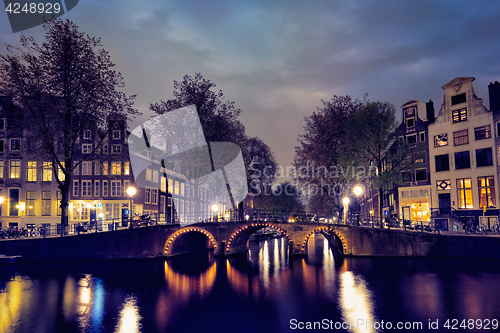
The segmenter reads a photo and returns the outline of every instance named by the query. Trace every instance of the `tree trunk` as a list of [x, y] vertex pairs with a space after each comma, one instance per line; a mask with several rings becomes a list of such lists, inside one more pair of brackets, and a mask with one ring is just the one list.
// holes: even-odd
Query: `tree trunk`
[[68, 174], [65, 175], [65, 180], [62, 185], [62, 186], [59, 187], [61, 191], [61, 200], [60, 204], [61, 210], [61, 237], [62, 237], [67, 234], [68, 230], [69, 220], [69, 204], [70, 188], [69, 183], [70, 185], [70, 178]]

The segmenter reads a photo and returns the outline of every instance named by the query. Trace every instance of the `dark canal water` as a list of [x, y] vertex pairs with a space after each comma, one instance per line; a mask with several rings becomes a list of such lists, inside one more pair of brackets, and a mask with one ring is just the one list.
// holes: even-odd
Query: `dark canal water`
[[305, 328], [319, 328], [343, 332], [391, 332], [406, 327], [406, 332], [499, 332], [500, 308], [500, 266], [499, 262], [448, 260], [379, 258], [375, 259], [346, 259], [340, 267], [336, 266], [332, 255], [323, 236], [318, 236], [309, 242], [309, 255], [305, 258], [288, 259], [284, 238], [251, 243], [250, 253], [229, 259], [214, 259], [211, 253], [200, 254], [163, 261], [147, 261], [26, 264], [0, 267], [0, 332], [227, 332], [277, 332], [310, 331]]

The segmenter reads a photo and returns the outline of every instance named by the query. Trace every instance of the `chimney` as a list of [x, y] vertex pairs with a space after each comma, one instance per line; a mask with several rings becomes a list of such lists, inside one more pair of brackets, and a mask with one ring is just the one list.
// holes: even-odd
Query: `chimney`
[[496, 111], [496, 112], [500, 111], [500, 83], [496, 80], [495, 83], [490, 83], [488, 86], [489, 90], [490, 110], [491, 111]]
[[432, 100], [428, 100], [430, 101], [426, 103], [426, 113], [428, 124], [430, 124], [434, 122], [435, 121], [435, 117], [434, 108]]

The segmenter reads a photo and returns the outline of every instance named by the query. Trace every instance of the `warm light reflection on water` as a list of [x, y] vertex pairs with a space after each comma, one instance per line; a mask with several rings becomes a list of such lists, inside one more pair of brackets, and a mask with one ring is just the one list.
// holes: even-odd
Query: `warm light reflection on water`
[[287, 252], [288, 244], [285, 238], [250, 243], [250, 253], [228, 258], [215, 258], [211, 255], [173, 258], [165, 261], [133, 262], [80, 263], [69, 269], [67, 263], [10, 265], [11, 272], [0, 270], [0, 333], [37, 332], [222, 332], [290, 332], [290, 319], [317, 322], [325, 319], [338, 322], [364, 323], [342, 330], [355, 333], [376, 332], [369, 323], [408, 321], [424, 322], [424, 333], [428, 320], [443, 322], [448, 318], [500, 318], [500, 270], [497, 263], [453, 260], [378, 258], [348, 258], [339, 266], [323, 235], [315, 235], [308, 241], [308, 253], [306, 257], [289, 259]]
[[129, 296], [124, 302], [122, 308], [119, 313], [118, 323], [115, 332], [118, 333], [134, 333], [141, 332], [141, 317], [139, 309], [136, 298], [133, 296]]
[[357, 324], [352, 326], [352, 332], [376, 332], [372, 325], [376, 322], [373, 313], [373, 301], [371, 291], [367, 288], [365, 280], [361, 276], [357, 276], [350, 272], [343, 272], [340, 276], [341, 285], [340, 294], [340, 305], [343, 318], [345, 322], [354, 323]]

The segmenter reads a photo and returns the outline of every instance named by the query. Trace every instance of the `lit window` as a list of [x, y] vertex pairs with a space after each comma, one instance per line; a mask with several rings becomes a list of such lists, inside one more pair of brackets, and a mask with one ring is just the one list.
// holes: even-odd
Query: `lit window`
[[168, 193], [172, 194], [173, 186], [173, 181], [172, 179], [168, 179]]
[[[65, 175], [61, 167], [58, 164], [58, 178], [60, 181], [64, 181], [65, 179]], [[60, 162], [63, 168], [65, 166], [65, 162]]]
[[20, 178], [20, 167], [21, 161], [17, 160], [11, 160], [10, 163], [10, 177], [11, 179]]
[[130, 162], [124, 162], [124, 175], [130, 175]]
[[34, 216], [35, 214], [35, 209], [34, 211], [36, 196], [36, 192], [34, 191], [26, 191], [26, 205], [25, 207], [27, 216]]
[[478, 127], [474, 129], [475, 133], [475, 140], [481, 140], [489, 138], [491, 138], [491, 134], [490, 125], [488, 125], [484, 126]]
[[159, 180], [159, 174], [158, 170], [153, 170], [153, 177], [152, 181], [157, 184]]
[[111, 166], [112, 170], [112, 175], [121, 175], [121, 162], [112, 162]]
[[36, 182], [37, 170], [37, 162], [35, 161], [28, 161], [27, 164], [27, 181], [30, 182]]
[[4, 161], [2, 160], [0, 160], [0, 178], [3, 178], [4, 174]]
[[152, 181], [152, 170], [148, 168], [146, 170], [146, 181]]
[[109, 168], [108, 166], [108, 162], [103, 162], [103, 168], [102, 172], [103, 170], [102, 174], [104, 175], [108, 175]]
[[465, 178], [463, 179], [457, 179], [457, 188], [458, 204], [458, 208], [463, 209], [469, 208], [473, 208], [472, 199], [472, 193], [471, 178]]
[[43, 162], [42, 175], [42, 181], [46, 181], [48, 182], [52, 181], [52, 162]]
[[163, 177], [162, 175], [161, 180], [161, 188], [160, 188], [162, 192], [166, 192], [166, 177]]
[[442, 134], [434, 136], [434, 147], [438, 147], [447, 146], [448, 144], [448, 140], [447, 133], [443, 134]]
[[179, 195], [179, 182], [177, 181], [175, 181], [174, 193], [175, 195]]
[[495, 192], [494, 177], [492, 176], [487, 176], [485, 177], [478, 177], [479, 204], [481, 209], [484, 207], [489, 208], [495, 208], [496, 206]]
[[455, 123], [465, 121], [467, 120], [467, 110], [466, 108], [462, 108], [462, 109], [452, 111], [452, 119], [453, 123]]
[[467, 144], [469, 143], [468, 135], [468, 131], [467, 129], [465, 130], [454, 132], [454, 144], [455, 146]]
[[440, 180], [436, 182], [436, 185], [437, 191], [451, 190], [451, 181], [449, 180]]

